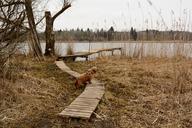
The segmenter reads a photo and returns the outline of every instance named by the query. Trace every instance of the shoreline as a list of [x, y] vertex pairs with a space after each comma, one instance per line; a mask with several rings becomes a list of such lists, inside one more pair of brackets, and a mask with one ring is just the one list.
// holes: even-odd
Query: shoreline
[[[181, 41], [177, 40], [173, 41], [175, 40], [171, 41], [173, 40], [161, 41], [154, 41], [156, 40], [152, 41], [90, 41], [92, 42], [86, 41], [68, 41], [56, 40], [55, 43], [62, 43], [60, 44], [65, 43], [75, 43], [73, 44], [78, 43], [114, 43], [118, 44], [119, 43], [129, 43], [127, 44], [131, 43], [129, 44], [134, 43], [139, 43], [137, 44], [144, 43], [174, 43], [178, 44], [179, 43], [188, 44], [192, 43], [192, 41]], [[41, 43], [46, 43], [45, 40], [40, 40]], [[26, 42], [21, 42], [24, 43]]]

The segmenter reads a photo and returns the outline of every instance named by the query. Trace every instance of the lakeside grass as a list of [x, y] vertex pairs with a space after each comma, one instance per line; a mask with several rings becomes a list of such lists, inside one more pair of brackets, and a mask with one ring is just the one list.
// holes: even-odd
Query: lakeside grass
[[12, 77], [10, 77], [10, 80], [5, 83], [1, 86], [0, 90], [1, 94], [0, 105], [1, 105], [0, 110], [0, 126], [9, 128], [14, 127], [26, 128], [37, 127], [44, 127], [44, 125], [48, 125], [52, 126], [55, 121], [60, 121], [57, 115], [59, 113], [73, 100], [80, 94], [82, 90], [76, 90], [73, 82], [74, 82], [72, 78], [67, 74], [63, 72], [54, 64], [54, 60], [50, 60], [42, 62], [37, 62], [30, 58], [20, 57], [13, 60], [15, 62], [12, 62], [15, 68], [19, 68], [19, 72], [16, 72], [17, 78], [13, 83], [12, 81]]
[[192, 96], [192, 59], [176, 58], [171, 59], [167, 58], [153, 58], [133, 59], [125, 57], [106, 57], [104, 58], [96, 59], [95, 61], [75, 62], [67, 63], [67, 65], [76, 71], [82, 73], [93, 66], [98, 66], [98, 71], [96, 77], [98, 79], [105, 83], [106, 90], [103, 98], [96, 111], [97, 114], [103, 118], [96, 118], [94, 114], [89, 122], [81, 120], [71, 120], [57, 117], [58, 112], [59, 113], [77, 97], [83, 90], [76, 90], [74, 84], [74, 79], [69, 76], [56, 67], [53, 60], [51, 59], [44, 62], [37, 62], [29, 58], [17, 58], [13, 63], [19, 70], [16, 81], [7, 81], [5, 85], [1, 88], [1, 96], [0, 119], [0, 126], [9, 127], [61, 127], [69, 128], [73, 127], [94, 128], [109, 128], [147, 127], [168, 127], [172, 128], [179, 127], [192, 127], [191, 112], [192, 101], [190, 97]]
[[105, 82], [106, 88], [105, 95], [97, 111], [98, 115], [104, 115], [105, 119], [109, 121], [110, 119], [112, 122], [111, 126], [124, 128], [133, 127], [168, 127], [172, 128], [179, 127], [192, 127], [191, 113], [192, 107], [191, 109], [192, 102], [191, 98], [192, 92], [192, 80], [191, 74], [192, 76], [191, 64], [192, 60], [187, 60], [183, 58], [176, 58], [172, 59], [164, 58], [161, 59], [157, 58], [134, 59], [122, 58], [105, 58], [90, 62], [82, 62], [72, 63], [68, 64], [72, 69], [81, 72], [88, 68], [94, 66], [98, 66], [99, 71], [98, 72], [96, 78]]

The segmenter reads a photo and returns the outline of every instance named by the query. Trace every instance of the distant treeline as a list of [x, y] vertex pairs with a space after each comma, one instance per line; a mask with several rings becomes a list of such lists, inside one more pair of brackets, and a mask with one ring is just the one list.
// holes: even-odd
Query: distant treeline
[[[79, 29], [78, 27], [75, 31], [74, 29], [68, 30], [63, 30], [55, 31], [55, 38], [56, 40], [71, 41], [113, 41], [119, 41], [138, 40], [150, 41], [155, 40], [161, 41], [166, 40], [186, 40], [191, 41], [192, 39], [192, 34], [191, 32], [175, 31], [170, 30], [170, 31], [149, 30], [147, 29], [144, 31], [135, 31], [137, 30], [132, 27], [131, 27], [130, 31], [115, 31], [113, 27], [112, 27], [107, 31], [103, 29], [102, 29], [95, 31], [92, 30], [88, 28], [87, 30]], [[45, 37], [43, 33], [39, 33], [40, 37], [43, 40], [45, 40]]]

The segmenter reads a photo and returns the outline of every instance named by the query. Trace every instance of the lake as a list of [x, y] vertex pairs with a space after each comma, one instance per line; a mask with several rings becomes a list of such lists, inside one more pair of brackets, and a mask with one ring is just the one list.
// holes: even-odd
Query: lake
[[[172, 41], [162, 41], [164, 42], [156, 41], [134, 42], [126, 42], [121, 41], [105, 42], [90, 42], [92, 43], [86, 42], [74, 42], [70, 43], [58, 41], [55, 44], [55, 48], [56, 52], [60, 55], [66, 55], [66, 50], [69, 45], [72, 45], [73, 47], [74, 52], [85, 52], [95, 50], [97, 49], [108, 48], [122, 47], [124, 55], [131, 57], [145, 57], [149, 56], [158, 57], [172, 57], [178, 55], [180, 55], [191, 58], [192, 56], [192, 44], [191, 42], [183, 43], [184, 42], [180, 43], [178, 42], [176, 43]], [[29, 48], [27, 43], [24, 43], [20, 44], [19, 48], [22, 53], [26, 54], [29, 52]], [[44, 53], [45, 50], [45, 42], [42, 42], [41, 45]], [[103, 56], [107, 56], [112, 54], [109, 52], [105, 52], [104, 51]], [[113, 53], [120, 56], [120, 53], [121, 52], [117, 51]], [[97, 57], [99, 55], [92, 55], [89, 59]]]

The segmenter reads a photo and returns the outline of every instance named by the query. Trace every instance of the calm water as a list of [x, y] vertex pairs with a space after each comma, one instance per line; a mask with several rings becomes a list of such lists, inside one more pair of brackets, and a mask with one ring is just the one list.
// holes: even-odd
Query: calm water
[[[148, 56], [163, 57], [171, 57], [175, 55], [181, 55], [192, 58], [192, 43], [177, 43], [167, 42], [169, 43], [163, 42], [165, 43], [159, 42], [155, 42], [153, 43], [149, 42], [139, 43], [133, 42], [129, 43], [119, 42], [104, 42], [106, 43], [100, 42], [96, 42], [92, 43], [84, 42], [68, 43], [62, 42], [56, 42], [55, 48], [57, 53], [58, 53], [61, 55], [66, 55], [66, 50], [69, 44], [73, 46], [74, 52], [92, 51], [93, 50], [105, 48], [109, 48], [122, 47], [123, 49], [123, 53], [128, 56], [132, 57], [134, 56], [139, 57], [144, 56], [144, 57]], [[29, 52], [29, 48], [27, 43], [24, 43], [19, 46], [21, 52], [25, 54], [26, 54]], [[45, 43], [43, 42], [42, 41], [41, 46], [44, 52], [45, 50]], [[111, 55], [111, 52], [104, 52], [103, 55], [105, 56], [107, 55]], [[117, 55], [121, 54], [120, 53], [119, 51], [115, 51], [117, 52], [113, 52]], [[98, 56], [99, 55], [93, 55], [89, 58], [94, 58]]]

